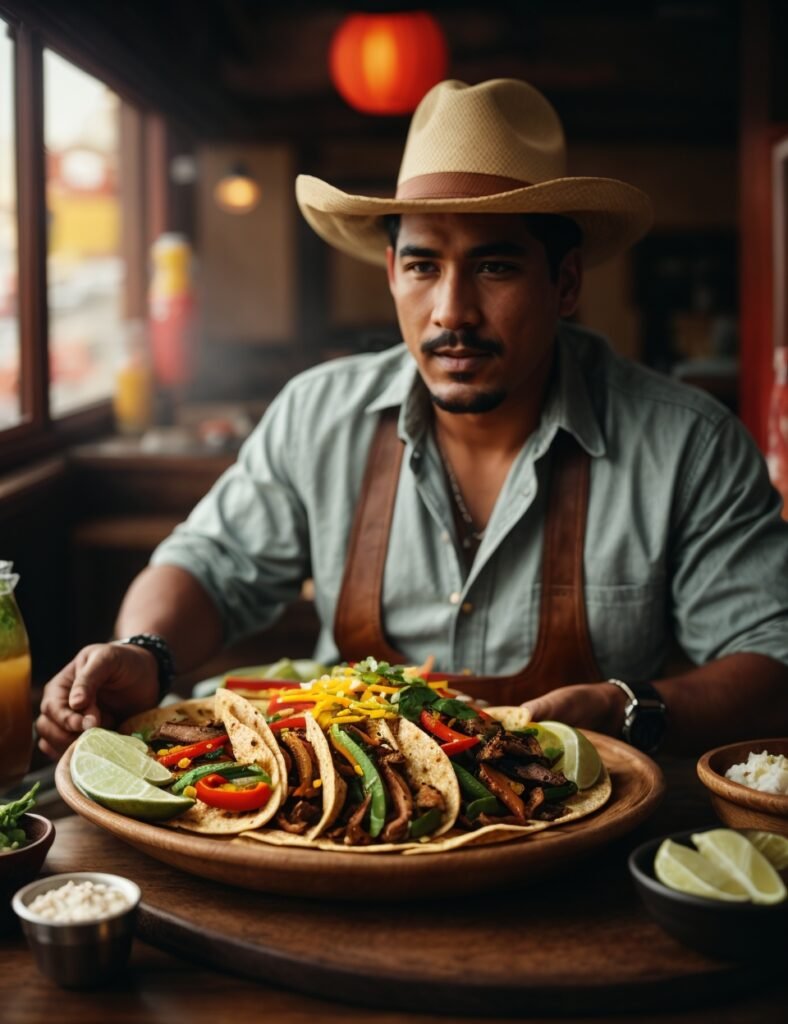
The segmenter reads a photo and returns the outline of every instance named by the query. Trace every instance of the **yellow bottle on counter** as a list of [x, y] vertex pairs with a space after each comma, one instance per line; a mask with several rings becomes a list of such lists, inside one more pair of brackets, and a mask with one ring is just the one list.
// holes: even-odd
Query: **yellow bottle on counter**
[[0, 791], [18, 782], [29, 769], [32, 747], [31, 661], [28, 636], [14, 594], [19, 575], [12, 572], [13, 562], [0, 560]]
[[153, 423], [154, 380], [147, 340], [145, 325], [141, 320], [125, 323], [120, 355], [115, 376], [114, 409], [116, 427], [120, 433], [134, 435], [143, 434]]

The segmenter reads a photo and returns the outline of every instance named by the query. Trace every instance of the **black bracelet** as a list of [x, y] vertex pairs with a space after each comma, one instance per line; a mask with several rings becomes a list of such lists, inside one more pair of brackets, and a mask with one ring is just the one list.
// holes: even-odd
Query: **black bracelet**
[[158, 682], [159, 686], [158, 703], [164, 698], [169, 691], [172, 680], [175, 674], [174, 662], [170, 648], [165, 639], [158, 634], [148, 633], [142, 633], [118, 641], [118, 643], [135, 645], [149, 651], [156, 660], [158, 668]]

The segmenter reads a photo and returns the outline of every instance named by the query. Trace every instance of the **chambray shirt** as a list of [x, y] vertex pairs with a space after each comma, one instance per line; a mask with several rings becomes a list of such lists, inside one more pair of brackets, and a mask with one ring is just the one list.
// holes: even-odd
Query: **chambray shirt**
[[616, 356], [603, 338], [571, 325], [560, 325], [557, 341], [557, 367], [538, 427], [515, 458], [469, 572], [456, 541], [450, 494], [430, 426], [430, 400], [406, 348], [336, 360], [310, 369], [289, 381], [243, 446], [237, 461], [153, 555], [152, 563], [180, 565], [201, 581], [221, 612], [228, 642], [272, 623], [308, 577], [314, 579], [316, 607], [322, 626], [315, 657], [329, 664], [338, 658], [332, 627], [354, 511], [379, 411], [399, 407], [398, 431], [405, 445], [384, 578], [383, 623], [389, 640], [415, 664], [434, 654], [438, 669], [502, 675], [520, 670], [529, 660], [538, 633], [543, 522], [551, 444], [559, 428], [569, 431], [591, 455], [591, 482], [584, 555], [585, 599], [592, 646], [603, 677], [615, 676], [634, 681], [658, 677], [674, 636], [693, 662], [701, 663], [735, 652], [760, 652], [788, 664], [788, 533], [760, 453], [738, 420], [709, 396]]

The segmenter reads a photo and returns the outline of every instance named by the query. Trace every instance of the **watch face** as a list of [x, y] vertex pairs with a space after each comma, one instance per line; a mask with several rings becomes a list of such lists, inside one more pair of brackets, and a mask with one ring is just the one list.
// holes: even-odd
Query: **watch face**
[[658, 747], [666, 729], [665, 711], [661, 708], [646, 708], [641, 705], [633, 710], [632, 719], [629, 729], [629, 742], [637, 748], [647, 753], [654, 752]]

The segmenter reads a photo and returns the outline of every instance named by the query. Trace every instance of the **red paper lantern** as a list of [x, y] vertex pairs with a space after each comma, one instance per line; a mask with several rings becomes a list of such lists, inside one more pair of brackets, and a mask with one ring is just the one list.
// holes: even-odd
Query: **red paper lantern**
[[383, 14], [352, 14], [343, 20], [332, 39], [329, 60], [330, 73], [335, 87], [349, 105], [364, 113], [392, 115], [405, 114], [413, 111], [428, 90], [445, 77], [448, 64], [448, 50], [442, 30], [436, 20], [425, 11]]

